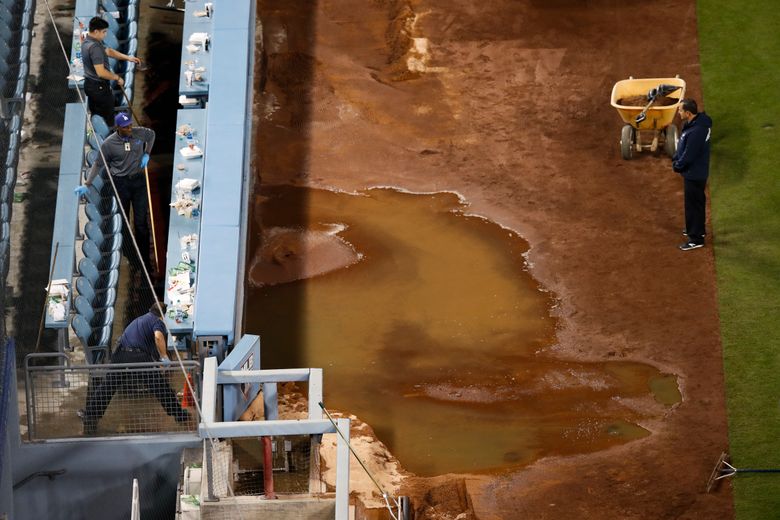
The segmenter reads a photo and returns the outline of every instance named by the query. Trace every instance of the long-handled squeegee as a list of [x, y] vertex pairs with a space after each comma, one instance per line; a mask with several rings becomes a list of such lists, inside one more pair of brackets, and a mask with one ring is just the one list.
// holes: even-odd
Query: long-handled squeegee
[[739, 473], [780, 473], [780, 469], [770, 468], [761, 469], [751, 468], [736, 468], [728, 462], [728, 454], [724, 452], [721, 455], [708, 481], [706, 491], [709, 492], [716, 487], [720, 480], [732, 477]]
[[680, 86], [665, 84], [659, 84], [657, 87], [650, 90], [647, 95], [648, 103], [643, 109], [641, 113], [636, 116], [635, 123], [639, 124], [646, 119], [646, 112], [658, 97], [664, 97], [681, 88]]
[[181, 8], [177, 8], [175, 5], [174, 0], [170, 0], [165, 6], [150, 5], [150, 7], [155, 9], [172, 11], [181, 12], [185, 12], [185, 9]]

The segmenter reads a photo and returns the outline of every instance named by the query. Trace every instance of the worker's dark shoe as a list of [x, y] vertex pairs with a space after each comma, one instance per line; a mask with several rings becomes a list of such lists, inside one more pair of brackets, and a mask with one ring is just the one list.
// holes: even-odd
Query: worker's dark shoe
[[82, 421], [83, 427], [83, 435], [87, 435], [91, 436], [96, 434], [97, 426], [97, 420], [86, 418], [86, 413], [84, 409], [78, 409], [77, 414]]
[[704, 247], [704, 243], [685, 242], [687, 243], [679, 244], [678, 248], [683, 251], [687, 251], [695, 249]]
[[191, 419], [191, 415], [186, 410], [182, 409], [182, 411], [174, 417], [175, 421], [178, 423], [186, 423], [190, 421]]

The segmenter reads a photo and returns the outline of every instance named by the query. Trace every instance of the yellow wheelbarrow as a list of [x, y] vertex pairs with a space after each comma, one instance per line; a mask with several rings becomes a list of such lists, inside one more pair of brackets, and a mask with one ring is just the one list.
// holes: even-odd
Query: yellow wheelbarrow
[[625, 124], [621, 132], [620, 148], [623, 159], [631, 159], [634, 153], [649, 150], [656, 153], [660, 145], [671, 158], [676, 151], [678, 136], [678, 128], [673, 122], [680, 101], [684, 98], [686, 83], [678, 76], [673, 78], [653, 78], [620, 80], [614, 85], [611, 96], [611, 105], [616, 108]]

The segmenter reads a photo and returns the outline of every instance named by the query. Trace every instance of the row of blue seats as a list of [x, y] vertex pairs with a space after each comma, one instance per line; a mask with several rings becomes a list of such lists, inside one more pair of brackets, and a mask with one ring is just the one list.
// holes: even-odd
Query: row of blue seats
[[34, 11], [35, 7], [34, 0], [0, 0], [0, 95], [6, 98], [19, 98], [23, 97], [26, 80], [29, 69], [29, 50]]
[[121, 258], [122, 236], [122, 221], [118, 205], [104, 170], [94, 181], [86, 196], [87, 201], [85, 211], [88, 221], [85, 226], [86, 237], [82, 243], [83, 258], [78, 263], [79, 277], [76, 282], [77, 296], [74, 301], [75, 314], [71, 323], [73, 329], [87, 354], [92, 354], [87, 359], [94, 364], [106, 359], [110, 347], [114, 316], [114, 310]]
[[[106, 362], [109, 357], [121, 260], [122, 236], [122, 222], [118, 204], [104, 169], [94, 180], [87, 193], [85, 211], [88, 220], [84, 229], [86, 237], [82, 243], [83, 258], [78, 263], [79, 277], [76, 281], [77, 296], [74, 301], [75, 314], [71, 321], [71, 326], [83, 347], [88, 361], [92, 363]], [[110, 25], [104, 42], [107, 46], [130, 56], [136, 56], [138, 47], [137, 0], [100, 0], [99, 9], [103, 11], [102, 16]], [[88, 131], [87, 140], [89, 147], [85, 155], [84, 163], [87, 169], [92, 166], [98, 155], [99, 144], [110, 134], [109, 123], [97, 115], [92, 115], [90, 120], [93, 131]], [[124, 81], [124, 95], [120, 89], [114, 92], [116, 106], [126, 106], [128, 100], [132, 100], [135, 68], [135, 63], [109, 59], [109, 65], [114, 72], [122, 76]]]
[[4, 287], [8, 273], [10, 261], [10, 224], [12, 216], [12, 207], [19, 155], [24, 108], [24, 98], [29, 68], [30, 45], [35, 7], [35, 0], [0, 0], [0, 181], [0, 259], [0, 286]]

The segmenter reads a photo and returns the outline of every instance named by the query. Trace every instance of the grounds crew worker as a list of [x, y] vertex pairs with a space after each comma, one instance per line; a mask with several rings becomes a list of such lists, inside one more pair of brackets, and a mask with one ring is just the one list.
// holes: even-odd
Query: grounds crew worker
[[706, 195], [705, 191], [709, 170], [710, 144], [712, 119], [703, 112], [699, 113], [695, 99], [683, 99], [678, 108], [678, 112], [684, 123], [676, 152], [672, 159], [673, 170], [683, 177], [684, 187], [685, 229], [683, 233], [689, 238], [686, 242], [677, 246], [683, 251], [693, 250], [704, 246], [706, 211]]
[[[103, 382], [92, 392], [88, 395], [86, 407], [81, 413], [85, 435], [93, 435], [96, 431], [97, 423], [103, 415], [116, 391], [123, 387], [145, 387], [151, 392], [164, 408], [167, 414], [180, 423], [189, 421], [190, 415], [181, 405], [166, 379], [157, 368], [149, 367], [139, 371], [124, 369], [110, 370]], [[126, 328], [118, 341], [116, 350], [112, 356], [112, 363], [145, 363], [162, 361], [166, 366], [171, 363], [167, 355], [166, 332], [159, 309], [156, 304], [150, 308], [149, 312], [133, 320]], [[165, 311], [165, 304], [161, 304], [163, 315]]]
[[[74, 190], [78, 195], [84, 195], [94, 179], [103, 167], [103, 155], [107, 161], [121, 203], [128, 218], [130, 217], [130, 208], [132, 204], [134, 234], [142, 257], [141, 261], [149, 268], [150, 264], [149, 254], [150, 236], [146, 179], [144, 173], [155, 139], [155, 131], [142, 127], [133, 127], [131, 118], [125, 113], [121, 112], [115, 116], [116, 131], [104, 140], [101, 146], [102, 153], [93, 164], [85, 183]], [[132, 259], [133, 249], [128, 235], [125, 231], [123, 238], [125, 256]]]
[[108, 126], [113, 120], [115, 103], [113, 94], [111, 90], [110, 81], [115, 80], [120, 87], [124, 87], [124, 81], [120, 76], [111, 71], [108, 58], [133, 62], [137, 64], [142, 63], [139, 58], [129, 56], [107, 47], [103, 43], [109, 27], [108, 23], [100, 17], [93, 17], [89, 22], [87, 36], [81, 47], [84, 76], [84, 90], [88, 100], [88, 106], [90, 113], [102, 116]]

